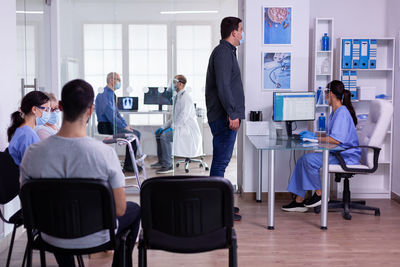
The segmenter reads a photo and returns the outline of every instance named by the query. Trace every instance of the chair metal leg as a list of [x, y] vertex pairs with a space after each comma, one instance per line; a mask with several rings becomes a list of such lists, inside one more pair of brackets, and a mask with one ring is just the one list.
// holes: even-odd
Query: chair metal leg
[[17, 227], [17, 226], [18, 225], [14, 224], [11, 240], [9, 249], [8, 254], [7, 260], [6, 267], [9, 267], [12, 253], [14, 241], [15, 239], [15, 235]]
[[138, 266], [141, 267], [147, 267], [147, 256], [146, 247], [145, 249], [144, 245], [139, 245], [138, 250], [139, 255], [138, 256]]
[[78, 264], [79, 267], [84, 267], [85, 266], [84, 263], [82, 256], [83, 255], [76, 255]]
[[370, 210], [375, 211], [375, 216], [380, 216], [380, 209], [375, 207], [372, 207], [357, 203], [353, 202], [351, 202], [350, 205], [350, 209], [366, 210]]
[[232, 244], [230, 248], [229, 249], [229, 267], [237, 267], [237, 242], [236, 235], [233, 231], [232, 238]]
[[360, 201], [351, 201], [351, 203], [355, 203], [363, 205], [366, 205], [366, 201], [362, 200], [358, 200]]
[[40, 257], [41, 267], [46, 267], [46, 263], [45, 252], [44, 250], [40, 250]]
[[27, 249], [27, 267], [32, 267], [32, 249], [33, 248], [29, 247]]

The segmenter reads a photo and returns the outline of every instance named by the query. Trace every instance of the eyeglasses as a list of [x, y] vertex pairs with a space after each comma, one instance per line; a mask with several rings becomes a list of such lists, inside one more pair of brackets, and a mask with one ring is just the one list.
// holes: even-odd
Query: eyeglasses
[[45, 111], [45, 112], [49, 112], [50, 111], [50, 107], [36, 106], [38, 108]]
[[59, 108], [51, 108], [50, 111], [53, 112], [58, 112], [59, 110]]

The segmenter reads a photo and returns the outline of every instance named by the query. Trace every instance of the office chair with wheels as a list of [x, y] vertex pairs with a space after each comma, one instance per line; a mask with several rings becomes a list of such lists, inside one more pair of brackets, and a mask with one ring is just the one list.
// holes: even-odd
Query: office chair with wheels
[[[380, 216], [380, 212], [379, 208], [367, 206], [365, 205], [365, 201], [351, 201], [349, 177], [350, 178], [357, 174], [367, 174], [374, 173], [377, 169], [380, 150], [388, 129], [391, 122], [393, 111], [392, 103], [384, 100], [373, 100], [370, 105], [370, 109], [367, 122], [361, 130], [359, 134], [359, 140], [360, 146], [357, 146], [362, 149], [361, 157], [361, 161], [359, 165], [347, 165], [341, 156], [342, 151], [337, 152], [336, 155], [341, 165], [333, 164], [329, 165], [329, 172], [335, 174], [335, 182], [339, 182], [344, 178], [343, 195], [343, 201], [330, 201], [328, 207], [330, 209], [344, 209], [343, 216], [346, 220], [350, 220], [351, 218], [350, 210], [353, 209], [374, 211], [375, 216]], [[318, 212], [320, 207], [314, 209]]]
[[229, 248], [229, 267], [237, 267], [237, 247], [236, 234], [233, 228], [233, 189], [229, 181], [221, 177], [191, 176], [170, 176], [149, 179], [143, 182], [140, 195], [141, 196], [142, 230], [139, 236], [139, 267], [147, 266], [146, 250], [155, 249], [181, 253], [196, 253], [225, 248]]
[[[19, 168], [14, 162], [7, 148], [6, 150], [0, 153], [0, 205], [5, 205], [13, 199], [19, 194]], [[23, 220], [22, 213], [21, 209], [14, 213], [7, 221], [0, 210], [0, 219], [6, 223], [13, 224], [13, 229], [10, 244], [7, 260], [6, 267], [8, 267], [10, 264], [14, 241], [17, 228], [23, 225]]]
[[199, 167], [202, 168], [204, 167], [206, 172], [207, 170], [208, 172], [209, 168], [207, 164], [204, 159], [206, 158], [204, 156], [200, 156], [200, 158], [199, 159], [193, 158], [186, 158], [181, 160], [177, 160], [176, 163], [176, 167], [179, 167], [181, 163], [182, 165], [184, 162], [184, 168], [186, 173], [190, 172], [189, 171], [189, 164], [193, 162], [199, 163]]
[[[28, 242], [27, 255], [27, 265], [30, 267], [32, 263], [32, 249], [40, 250], [40, 258], [42, 266], [45, 266], [45, 251], [62, 254], [73, 255], [77, 255], [78, 266], [85, 266], [81, 255], [94, 253], [108, 250], [112, 250], [118, 246], [124, 246], [129, 230], [122, 233], [121, 244], [115, 234], [116, 224], [116, 219], [113, 192], [108, 182], [100, 179], [82, 179], [32, 179], [28, 181], [22, 186], [20, 195], [24, 219], [24, 224], [27, 231]], [[67, 239], [70, 238], [78, 238], [101, 231], [102, 230], [108, 230], [109, 236], [109, 241], [100, 245], [88, 248], [76, 248], [70, 249], [53, 246], [42, 239], [41, 233], [45, 233], [54, 237]], [[123, 261], [122, 266], [126, 266]]]

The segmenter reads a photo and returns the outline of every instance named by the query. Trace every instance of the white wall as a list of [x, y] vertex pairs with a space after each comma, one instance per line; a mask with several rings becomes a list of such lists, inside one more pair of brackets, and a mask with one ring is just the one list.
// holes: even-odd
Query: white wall
[[[246, 118], [251, 110], [262, 110], [264, 119], [268, 121], [272, 113], [272, 91], [262, 92], [262, 52], [264, 48], [262, 44], [263, 21], [262, 6], [279, 6], [283, 7], [287, 6], [292, 7], [292, 42], [294, 44], [292, 55], [292, 89], [299, 91], [308, 91], [308, 63], [309, 41], [308, 37], [309, 31], [309, 0], [300, 1], [280, 0], [248, 0], [244, 2], [244, 29], [246, 36], [244, 51], [245, 58], [242, 73], [245, 91]], [[257, 188], [258, 166], [258, 159], [256, 151], [245, 135], [243, 135], [243, 182], [242, 186], [244, 192], [255, 192]], [[285, 191], [290, 173], [288, 166], [289, 158], [289, 152], [277, 152], [275, 157], [276, 163], [276, 191]], [[267, 152], [263, 152], [263, 191], [267, 191], [267, 172], [268, 168], [267, 163]]]
[[395, 103], [397, 103], [394, 107], [394, 133], [393, 131], [394, 137], [394, 144], [392, 160], [393, 164], [392, 175], [392, 191], [400, 197], [400, 167], [398, 163], [400, 159], [400, 148], [397, 144], [397, 140], [399, 140], [400, 136], [400, 105], [398, 104], [400, 100], [400, 93], [397, 92], [400, 88], [400, 45], [399, 38], [400, 40], [400, 22], [399, 17], [400, 5], [400, 1], [396, 0], [387, 0], [386, 13], [385, 12], [386, 20], [386, 33], [388, 36], [392, 36], [396, 37], [395, 48], [396, 46], [395, 57], [395, 65], [394, 70], [395, 76], [394, 95]]
[[[10, 114], [15, 111], [16, 111], [19, 105], [21, 91], [17, 83], [16, 76], [16, 1], [4, 1], [1, 3], [0, 14], [0, 23], [2, 27], [2, 34], [6, 37], [5, 41], [0, 41], [0, 56], [1, 60], [0, 69], [0, 85], [1, 83], [0, 96], [1, 101], [0, 108], [0, 150], [3, 151], [8, 145], [6, 132], [10, 122]], [[19, 199], [14, 199], [13, 201], [4, 207], [4, 213], [7, 218], [15, 212], [19, 205]], [[12, 229], [10, 225], [3, 225], [2, 221], [0, 221], [0, 240], [3, 235], [3, 228], [6, 235]]]

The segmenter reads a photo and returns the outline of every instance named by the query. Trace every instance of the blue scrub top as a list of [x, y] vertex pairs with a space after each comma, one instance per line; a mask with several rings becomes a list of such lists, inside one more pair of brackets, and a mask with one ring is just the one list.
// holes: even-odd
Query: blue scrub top
[[17, 128], [8, 146], [9, 152], [15, 163], [15, 164], [19, 166], [22, 160], [24, 154], [26, 150], [31, 144], [39, 142], [40, 140], [38, 136], [34, 130], [29, 126], [26, 125], [21, 127]]
[[[330, 114], [328, 128], [328, 132], [329, 136], [336, 140], [340, 142], [340, 146], [346, 149], [355, 146], [359, 146], [359, 142], [358, 137], [354, 123], [351, 115], [346, 106], [343, 105], [334, 112]], [[343, 152], [341, 154], [347, 164], [359, 164], [361, 156], [361, 148], [353, 149]]]

